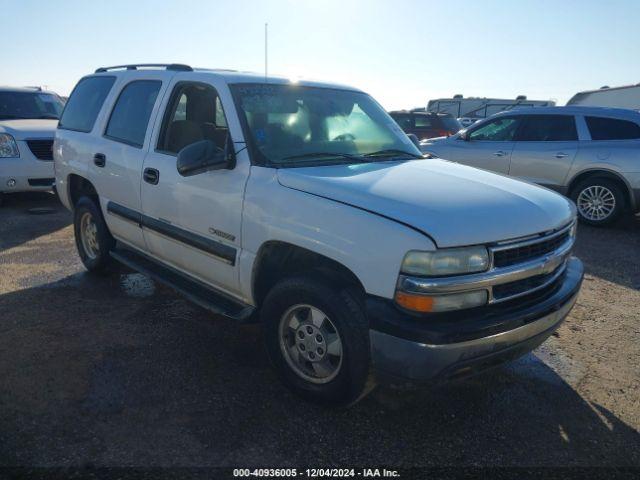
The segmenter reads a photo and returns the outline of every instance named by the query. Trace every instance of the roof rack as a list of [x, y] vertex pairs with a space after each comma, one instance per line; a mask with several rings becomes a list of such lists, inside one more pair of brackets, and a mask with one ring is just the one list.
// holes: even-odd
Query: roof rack
[[123, 69], [128, 70], [136, 70], [139, 68], [165, 68], [166, 70], [179, 71], [193, 71], [193, 68], [187, 65], [181, 64], [130, 64], [128, 65], [122, 65], [106, 67], [101, 67], [95, 70], [95, 73], [99, 73], [106, 72], [112, 70], [119, 70]]

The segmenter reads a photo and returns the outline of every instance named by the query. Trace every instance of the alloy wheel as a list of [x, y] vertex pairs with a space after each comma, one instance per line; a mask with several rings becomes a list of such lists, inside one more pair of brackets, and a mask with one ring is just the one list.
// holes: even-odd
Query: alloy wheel
[[337, 376], [342, 365], [343, 355], [342, 341], [339, 332], [333, 323], [324, 312], [313, 306], [305, 304], [298, 304], [288, 309], [281, 317], [279, 327], [280, 348], [287, 363], [298, 376], [311, 383], [320, 384], [328, 383]]

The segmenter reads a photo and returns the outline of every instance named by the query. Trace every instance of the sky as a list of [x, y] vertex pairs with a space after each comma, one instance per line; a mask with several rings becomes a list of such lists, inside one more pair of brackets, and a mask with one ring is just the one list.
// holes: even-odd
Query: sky
[[269, 24], [268, 59], [270, 74], [350, 84], [371, 94], [387, 109], [424, 107], [429, 99], [455, 95], [509, 98], [527, 94], [529, 99], [554, 100], [563, 105], [576, 91], [640, 82], [640, 27], [640, 0], [393, 0], [186, 0], [74, 1], [1, 0], [3, 46], [0, 85], [42, 85], [67, 96], [79, 78], [102, 66], [132, 63], [185, 63], [194, 67], [223, 68], [264, 72], [264, 23]]

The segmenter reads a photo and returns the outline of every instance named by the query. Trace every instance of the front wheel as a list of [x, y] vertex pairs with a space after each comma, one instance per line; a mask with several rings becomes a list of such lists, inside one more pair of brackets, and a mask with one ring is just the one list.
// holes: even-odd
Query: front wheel
[[610, 180], [603, 178], [590, 178], [581, 183], [573, 190], [572, 197], [577, 207], [579, 219], [584, 223], [596, 226], [604, 226], [613, 223], [620, 215], [624, 207], [624, 195], [618, 184]]
[[308, 400], [338, 406], [346, 406], [362, 398], [374, 386], [369, 377], [369, 334], [367, 320], [355, 294], [348, 289], [336, 289], [323, 280], [304, 277], [296, 277], [282, 280], [267, 295], [262, 308], [262, 316], [268, 354], [279, 376], [292, 391]]
[[115, 245], [115, 241], [111, 235], [101, 213], [99, 206], [91, 199], [87, 197], [81, 197], [74, 208], [74, 230], [77, 249], [80, 257], [85, 267], [91, 272], [103, 273], [107, 271], [112, 261], [112, 258], [109, 253]]

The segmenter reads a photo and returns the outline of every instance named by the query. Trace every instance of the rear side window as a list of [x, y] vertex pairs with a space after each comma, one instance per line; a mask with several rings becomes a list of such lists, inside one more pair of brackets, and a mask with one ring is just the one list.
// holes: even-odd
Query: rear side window
[[433, 123], [433, 119], [431, 117], [424, 115], [417, 115], [414, 117], [415, 121], [415, 127], [418, 128], [432, 128], [434, 127]]
[[577, 141], [578, 137], [575, 121], [573, 115], [527, 115], [524, 119], [522, 126], [517, 135], [516, 141]]
[[143, 147], [144, 139], [152, 110], [161, 87], [161, 81], [147, 80], [139, 80], [127, 84], [121, 92], [112, 111], [105, 133], [106, 137], [137, 147]]
[[616, 119], [600, 117], [585, 117], [586, 122], [590, 132], [592, 140], [621, 140], [640, 139], [640, 126], [634, 122]]
[[105, 100], [115, 81], [115, 77], [109, 76], [97, 76], [82, 79], [76, 86], [66, 104], [60, 121], [58, 127], [65, 129], [83, 132], [90, 132], [93, 128], [97, 116]]

